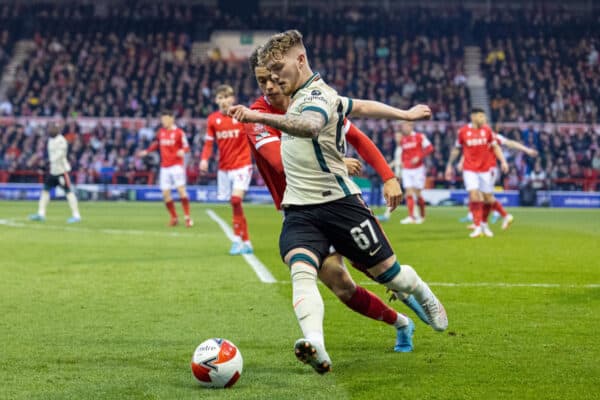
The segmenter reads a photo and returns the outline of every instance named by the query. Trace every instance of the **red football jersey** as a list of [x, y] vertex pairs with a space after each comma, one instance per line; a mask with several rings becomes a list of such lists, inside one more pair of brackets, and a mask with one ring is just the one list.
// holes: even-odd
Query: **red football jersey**
[[218, 170], [235, 170], [252, 164], [250, 149], [244, 134], [244, 124], [237, 121], [232, 118], [217, 111], [209, 115], [207, 121], [207, 132], [205, 144], [201, 156], [201, 160], [207, 160], [211, 157], [213, 149], [213, 144], [215, 140], [219, 151], [219, 157]]
[[[423, 159], [428, 155], [434, 151], [433, 147], [431, 143], [425, 135], [421, 133], [412, 132], [410, 135], [403, 136], [400, 143], [401, 155], [401, 160], [403, 168], [408, 169], [412, 169], [420, 167], [423, 165]], [[411, 160], [415, 157], [419, 158], [418, 164], [412, 164]]]
[[489, 154], [491, 151], [491, 145], [495, 143], [494, 134], [487, 125], [477, 129], [468, 124], [460, 128], [455, 146], [462, 147], [464, 157], [463, 170], [475, 172], [485, 172], [489, 170]]
[[173, 129], [160, 128], [157, 134], [157, 139], [148, 147], [147, 151], [151, 152], [159, 149], [161, 160], [161, 167], [168, 167], [176, 165], [184, 165], [184, 158], [177, 155], [178, 150], [183, 150], [185, 153], [190, 151], [187, 139], [183, 130], [177, 127], [171, 128]]
[[[260, 124], [245, 124], [245, 128], [246, 136], [248, 141], [258, 169], [272, 196], [275, 205], [277, 209], [281, 209], [281, 203], [286, 186], [285, 176], [281, 156], [280, 148], [281, 142], [280, 143], [281, 131], [268, 126]], [[250, 107], [250, 109], [266, 113], [279, 114], [285, 114], [285, 112], [279, 110], [272, 106], [264, 97], [259, 97]]]

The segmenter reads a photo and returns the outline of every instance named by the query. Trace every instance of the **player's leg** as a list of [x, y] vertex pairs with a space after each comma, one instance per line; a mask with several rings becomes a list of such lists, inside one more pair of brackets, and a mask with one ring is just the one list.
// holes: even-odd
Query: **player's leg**
[[425, 215], [426, 204], [424, 199], [422, 196], [422, 189], [416, 188], [414, 190], [417, 200], [418, 208], [419, 206], [420, 217], [417, 221], [417, 223], [423, 223], [425, 220]]
[[396, 328], [396, 340], [395, 351], [400, 352], [409, 352], [413, 350], [412, 337], [414, 330], [414, 324], [409, 318], [386, 305], [378, 296], [364, 288], [356, 284], [345, 267], [341, 255], [337, 254], [332, 254], [326, 258], [318, 274], [319, 279], [347, 306], [356, 312], [374, 320], [381, 321]]
[[424, 166], [422, 166], [415, 171], [414, 185], [413, 189], [415, 197], [417, 200], [418, 208], [419, 206], [420, 217], [416, 222], [420, 223], [424, 222], [425, 218], [425, 210], [426, 206], [424, 198], [422, 196], [422, 191], [425, 187], [426, 175], [426, 171]]
[[494, 197], [492, 193], [488, 193], [482, 192], [483, 199], [482, 216], [482, 221], [481, 225], [483, 234], [487, 237], [494, 237], [493, 233], [489, 227], [488, 220], [492, 205], [492, 202], [495, 201]]
[[489, 237], [493, 237], [493, 233], [487, 224], [493, 201], [495, 201], [493, 194], [494, 184], [495, 180], [492, 170], [487, 172], [481, 173], [479, 175], [479, 185], [483, 200], [482, 211], [482, 219], [481, 228], [484, 236]]
[[408, 212], [408, 216], [402, 220], [401, 219], [401, 224], [412, 224], [416, 223], [416, 220], [414, 212], [415, 201], [414, 196], [414, 191], [412, 186], [406, 187], [405, 198]]
[[238, 230], [242, 243], [241, 254], [253, 254], [253, 249], [249, 235], [247, 221], [243, 209], [243, 199], [249, 187], [252, 175], [252, 167], [248, 166], [237, 170], [234, 172], [231, 202], [233, 210], [233, 223], [238, 225]]
[[343, 199], [326, 204], [323, 208], [322, 217], [325, 233], [337, 250], [346, 257], [366, 267], [368, 273], [381, 283], [393, 291], [403, 293], [412, 294], [422, 306], [433, 328], [437, 330], [444, 330], [447, 326], [447, 319], [445, 311], [442, 305], [429, 288], [410, 266], [399, 266], [390, 244], [381, 227], [370, 211], [359, 196], [350, 196]]
[[71, 210], [72, 215], [67, 221], [67, 223], [76, 223], [81, 222], [81, 218], [78, 207], [78, 203], [77, 198], [74, 192], [73, 192], [70, 178], [68, 174], [64, 173], [59, 179], [59, 183], [65, 192], [68, 203]]
[[193, 226], [193, 221], [190, 215], [190, 209], [189, 196], [186, 189], [186, 183], [187, 181], [185, 172], [182, 166], [173, 166], [174, 170], [174, 176], [173, 174], [174, 186], [176, 187], [179, 194], [182, 207], [184, 212], [185, 224], [188, 228]]
[[[513, 223], [514, 218], [511, 214], [507, 213], [502, 204], [494, 198], [490, 205], [495, 214], [497, 213], [503, 218], [502, 229], [505, 230]], [[490, 172], [491, 172], [494, 179], [495, 184], [496, 179], [499, 175], [497, 168], [493, 168]]]
[[479, 190], [480, 186], [478, 173], [471, 171], [463, 171], [463, 177], [465, 188], [469, 195], [470, 208], [473, 215], [474, 230], [470, 235], [472, 238], [483, 236], [481, 225], [483, 210], [483, 201], [482, 196]]
[[41, 192], [40, 197], [38, 204], [38, 210], [37, 214], [33, 214], [29, 215], [29, 219], [33, 221], [45, 221], [47, 207], [50, 201], [50, 190], [54, 187], [58, 186], [58, 177], [48, 174], [46, 177], [43, 188]]
[[171, 195], [172, 185], [172, 180], [170, 168], [161, 167], [160, 171], [159, 184], [161, 190], [165, 206], [168, 211], [170, 216], [169, 226], [176, 226], [178, 223], [178, 219], [176, 211], [174, 202]]
[[280, 252], [284, 261], [290, 268], [293, 293], [293, 308], [304, 337], [295, 342], [295, 356], [301, 361], [309, 364], [320, 374], [330, 371], [331, 367], [331, 360], [326, 351], [323, 330], [324, 304], [317, 286], [318, 271], [324, 258], [328, 255], [329, 243], [320, 230], [314, 225], [310, 211], [287, 209], [279, 242]]

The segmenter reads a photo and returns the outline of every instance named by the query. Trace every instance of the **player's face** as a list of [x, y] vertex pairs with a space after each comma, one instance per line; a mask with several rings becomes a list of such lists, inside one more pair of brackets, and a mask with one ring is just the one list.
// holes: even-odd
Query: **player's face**
[[167, 129], [171, 128], [174, 124], [174, 117], [170, 115], [162, 115], [161, 118], [161, 123], [163, 127]]
[[216, 102], [218, 106], [220, 111], [225, 114], [227, 113], [230, 107], [234, 104], [235, 98], [233, 95], [230, 95], [221, 93], [216, 96], [215, 101]]
[[401, 127], [401, 131], [403, 135], [408, 135], [412, 133], [413, 129], [413, 124], [408, 122], [404, 122]]
[[473, 125], [480, 127], [484, 125], [486, 119], [485, 118], [485, 114], [480, 112], [476, 112], [478, 113], [472, 113], [471, 116], [471, 121]]
[[268, 69], [264, 67], [255, 67], [255, 77], [261, 91], [268, 99], [270, 103], [279, 108], [284, 102], [284, 96], [282, 92], [281, 88], [278, 84], [274, 82]]
[[271, 72], [271, 76], [274, 82], [276, 82], [281, 88], [282, 93], [286, 96], [291, 96], [294, 91], [302, 84], [299, 82], [300, 72], [300, 58], [302, 54], [295, 56], [293, 52], [290, 51], [280, 59], [275, 60], [273, 59], [268, 62], [267, 67]]

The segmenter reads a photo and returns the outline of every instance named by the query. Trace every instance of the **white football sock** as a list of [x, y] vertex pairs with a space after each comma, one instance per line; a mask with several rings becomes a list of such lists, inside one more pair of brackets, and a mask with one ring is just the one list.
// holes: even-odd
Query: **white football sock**
[[386, 218], [390, 218], [391, 216], [391, 209], [390, 207], [386, 207], [386, 211], [385, 209], [384, 215]]
[[409, 323], [409, 319], [404, 315], [400, 313], [398, 313], [396, 322], [394, 324], [395, 328], [401, 328], [407, 326]]
[[73, 192], [69, 192], [66, 196], [68, 203], [72, 213], [73, 218], [80, 218], [80, 214], [79, 214], [77, 198]]
[[38, 215], [45, 217], [46, 215], [46, 211], [48, 203], [49, 205], [50, 199], [50, 194], [48, 191], [44, 190], [42, 192], [39, 200]]
[[317, 272], [315, 268], [303, 262], [295, 262], [291, 267], [291, 277], [293, 289], [293, 300], [294, 310], [303, 334], [306, 339], [324, 344], [323, 326], [324, 310], [324, 306], [323, 301], [317, 286]]
[[413, 295], [417, 301], [421, 304], [427, 300], [432, 296], [432, 292], [426, 283], [422, 281], [413, 268], [408, 265], [402, 265], [400, 268], [400, 272], [392, 279], [384, 284], [387, 288], [395, 291], [407, 293]]

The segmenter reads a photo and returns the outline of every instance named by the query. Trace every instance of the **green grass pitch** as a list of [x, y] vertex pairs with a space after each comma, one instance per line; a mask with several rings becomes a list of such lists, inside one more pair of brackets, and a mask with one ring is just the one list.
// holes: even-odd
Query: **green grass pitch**
[[[501, 399], [599, 399], [600, 391], [600, 210], [514, 209], [515, 222], [507, 232], [492, 224], [497, 237], [472, 240], [458, 218], [465, 214], [464, 208], [430, 208], [426, 224], [418, 226], [400, 226], [401, 210], [384, 226], [402, 263], [411, 264], [432, 287], [446, 306], [450, 323], [448, 332], [435, 333], [399, 304], [393, 306], [408, 313], [417, 323], [414, 354], [395, 354], [392, 349], [396, 332], [390, 327], [347, 310], [324, 286], [326, 340], [333, 363], [333, 373], [321, 377], [295, 360], [292, 343], [301, 335], [291, 307], [291, 290], [287, 268], [280, 261], [277, 247], [281, 218], [271, 206], [245, 206], [256, 254], [279, 282], [262, 284], [243, 258], [228, 256], [229, 242], [217, 224], [205, 214], [209, 207], [229, 223], [231, 210], [227, 206], [193, 204], [194, 228], [166, 228], [167, 215], [161, 203], [81, 203], [83, 224], [66, 226], [67, 204], [52, 201], [46, 223], [30, 223], [25, 217], [36, 210], [35, 202], [0, 202], [0, 399]], [[226, 337], [240, 347], [245, 363], [241, 380], [230, 390], [205, 390], [194, 383], [188, 365], [196, 345], [210, 337]], [[354, 271], [355, 279], [384, 298], [384, 290]]]

